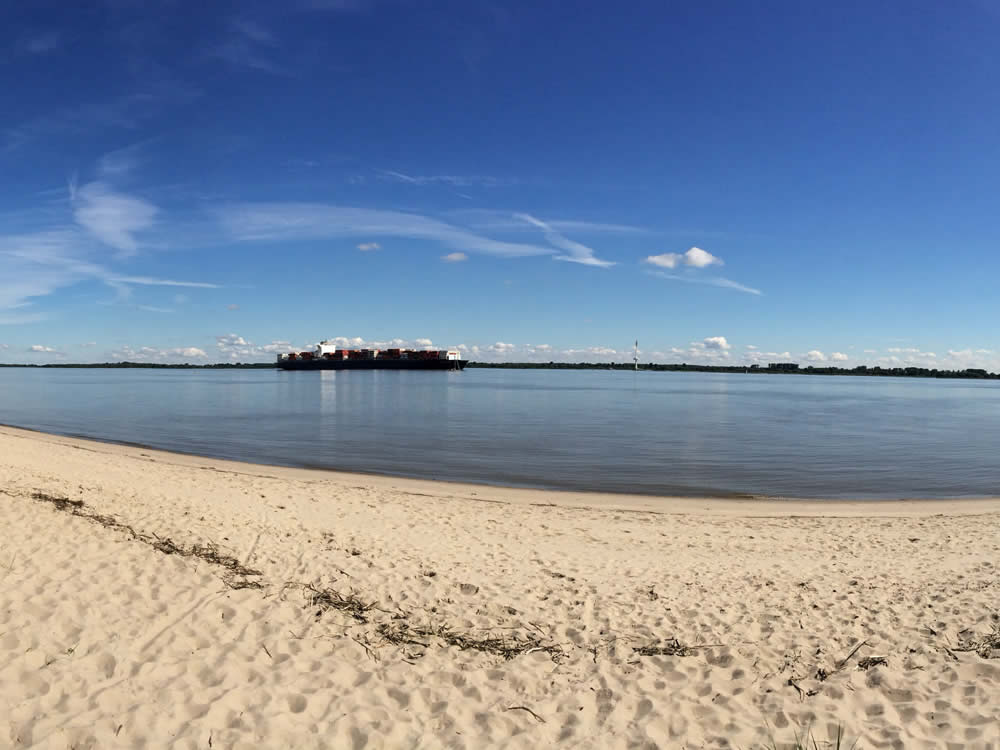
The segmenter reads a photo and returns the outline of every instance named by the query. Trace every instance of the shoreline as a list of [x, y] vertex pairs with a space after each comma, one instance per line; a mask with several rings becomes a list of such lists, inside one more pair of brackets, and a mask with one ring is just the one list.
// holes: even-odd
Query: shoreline
[[866, 508], [893, 511], [934, 515], [944, 511], [968, 515], [1000, 511], [1000, 497], [936, 498], [858, 498], [853, 500], [740, 495], [734, 496], [680, 496], [616, 493], [525, 487], [398, 476], [394, 475], [309, 467], [299, 467], [234, 460], [161, 449], [139, 444], [47, 432], [0, 423], [0, 435], [32, 436], [79, 449], [134, 458], [149, 458], [152, 453], [160, 462], [193, 468], [230, 472], [249, 476], [278, 477], [309, 481], [329, 480], [341, 483], [371, 482], [374, 486], [417, 494], [447, 489], [454, 497], [483, 501], [498, 500], [512, 504], [534, 504], [542, 496], [551, 496], [549, 502], [560, 507], [614, 509], [670, 514], [712, 511], [728, 513], [809, 515], [853, 518]]
[[[659, 513], [683, 513], [703, 511], [731, 512], [789, 513], [824, 516], [854, 516], [863, 508], [879, 509], [881, 516], [888, 508], [903, 513], [938, 514], [947, 506], [949, 513], [973, 514], [1000, 511], [1000, 497], [884, 498], [801, 498], [751, 494], [699, 495], [677, 495], [637, 494], [468, 482], [403, 476], [390, 474], [242, 461], [158, 448], [138, 443], [59, 433], [0, 423], [0, 434], [36, 436], [78, 448], [100, 452], [99, 447], [124, 449], [132, 458], [154, 452], [161, 461], [178, 465], [211, 462], [213, 467], [200, 465], [195, 468], [212, 468], [217, 465], [238, 474], [265, 476], [262, 472], [281, 473], [296, 479], [329, 479], [344, 482], [372, 481], [379, 486], [416, 492], [447, 488], [465, 498], [485, 500], [499, 496], [513, 504], [537, 502], [539, 494], [553, 497], [548, 501], [564, 507], [595, 508], [611, 508]], [[103, 452], [115, 454], [114, 449]]]
[[753, 750], [784, 745], [809, 730], [820, 748], [843, 731], [847, 746], [925, 748], [953, 745], [994, 750], [1000, 738], [1000, 613], [996, 609], [999, 500], [850, 502], [665, 498], [524, 490], [245, 464], [2, 427], [0, 431], [0, 679], [0, 744], [14, 748], [291, 747], [324, 750], [343, 747], [556, 748], [714, 747]]

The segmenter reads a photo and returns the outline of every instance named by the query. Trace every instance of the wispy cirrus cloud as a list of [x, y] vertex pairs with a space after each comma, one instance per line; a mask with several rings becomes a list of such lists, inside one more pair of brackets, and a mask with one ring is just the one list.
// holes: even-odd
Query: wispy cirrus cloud
[[[511, 213], [486, 209], [464, 209], [451, 212], [450, 216], [462, 221], [472, 228], [483, 231], [508, 232], [524, 232], [535, 231], [536, 227]], [[649, 234], [651, 230], [641, 227], [623, 224], [577, 220], [544, 218], [540, 219], [551, 228], [559, 232], [578, 232], [586, 234], [619, 234], [628, 235]]]
[[205, 282], [170, 280], [168, 279], [161, 279], [143, 276], [128, 276], [114, 275], [109, 273], [103, 280], [116, 283], [152, 286], [185, 287], [190, 288], [219, 289], [224, 287], [218, 284]]
[[128, 93], [102, 100], [89, 99], [81, 103], [58, 107], [47, 113], [24, 121], [0, 131], [0, 154], [19, 150], [33, 143], [75, 134], [133, 129], [142, 123], [159, 115], [167, 109], [185, 105], [201, 96], [201, 89], [164, 77], [152, 77], [145, 80], [141, 86]]
[[244, 18], [236, 18], [230, 22], [225, 37], [207, 50], [206, 56], [220, 60], [233, 69], [264, 72], [274, 74], [284, 74], [288, 72], [286, 68], [273, 59], [275, 49], [280, 45], [274, 33], [257, 22]]
[[707, 277], [685, 276], [657, 271], [647, 271], [648, 274], [662, 278], [690, 283], [708, 285], [731, 289], [759, 296], [763, 294], [761, 290], [747, 286], [727, 278], [721, 277]]
[[442, 260], [452, 263], [465, 261], [468, 260], [468, 254], [461, 252], [455, 252], [442, 256]]
[[138, 250], [137, 234], [152, 226], [159, 209], [146, 200], [118, 192], [105, 182], [95, 181], [71, 191], [74, 218], [76, 222], [106, 244], [116, 249], [123, 255], [134, 255]]
[[142, 153], [148, 141], [130, 145], [104, 154], [98, 161], [97, 170], [101, 177], [107, 179], [112, 179], [124, 177], [138, 168], [142, 159]]
[[505, 257], [554, 255], [553, 250], [535, 244], [503, 241], [483, 236], [440, 220], [417, 214], [385, 210], [359, 208], [313, 203], [234, 203], [213, 210], [229, 237], [238, 241], [270, 241], [346, 237], [403, 237], [436, 242], [459, 252], [481, 253]]
[[517, 185], [518, 181], [513, 179], [479, 175], [410, 175], [394, 170], [377, 170], [381, 180], [419, 186], [432, 185], [445, 185], [453, 187], [500, 187]]
[[529, 224], [541, 229], [547, 241], [552, 245], [564, 251], [566, 255], [557, 255], [554, 259], [605, 268], [615, 265], [613, 261], [607, 261], [597, 258], [593, 249], [581, 243], [568, 239], [556, 230], [549, 224], [529, 214], [522, 213], [514, 215]]

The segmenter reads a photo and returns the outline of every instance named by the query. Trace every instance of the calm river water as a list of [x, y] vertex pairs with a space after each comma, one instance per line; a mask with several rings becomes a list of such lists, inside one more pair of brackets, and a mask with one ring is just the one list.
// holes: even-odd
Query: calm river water
[[747, 494], [835, 498], [878, 498], [1000, 495], [1000, 382], [985, 381], [645, 372], [468, 369], [464, 372], [286, 372], [274, 370], [77, 370], [0, 368], [0, 423], [229, 459], [509, 485], [658, 494]]

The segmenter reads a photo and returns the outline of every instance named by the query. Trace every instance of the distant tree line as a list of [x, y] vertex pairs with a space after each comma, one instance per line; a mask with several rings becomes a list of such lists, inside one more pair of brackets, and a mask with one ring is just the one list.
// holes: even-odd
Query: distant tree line
[[59, 363], [37, 364], [6, 364], [0, 363], [0, 367], [17, 367], [61, 369], [65, 368], [88, 369], [98, 368], [105, 369], [272, 369], [276, 366], [273, 362], [261, 363], [238, 363], [194, 364], [189, 363], [173, 364], [134, 362], [122, 361], [124, 362], [94, 363]]
[[[942, 370], [919, 367], [899, 367], [889, 368], [861, 366], [850, 368], [809, 366], [795, 369], [780, 369], [748, 365], [730, 365], [724, 366], [689, 364], [659, 364], [651, 363], [639, 364], [639, 369], [645, 371], [735, 373], [760, 374], [815, 375], [907, 377], [974, 379], [1000, 379], [1000, 374], [988, 372], [984, 369], [972, 368], [961, 370]], [[550, 361], [546, 363], [478, 362], [469, 362], [467, 368], [522, 369], [582, 369], [605, 370], [634, 370], [636, 365], [632, 362], [616, 363], [570, 363]]]

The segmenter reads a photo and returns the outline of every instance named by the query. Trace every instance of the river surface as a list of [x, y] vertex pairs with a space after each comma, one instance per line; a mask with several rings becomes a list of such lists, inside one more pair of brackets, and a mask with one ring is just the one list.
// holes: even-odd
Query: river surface
[[0, 369], [0, 423], [65, 434], [237, 460], [517, 486], [673, 495], [758, 495], [835, 498], [966, 497], [1000, 495], [1000, 381], [649, 372], [468, 369], [464, 372], [287, 372], [275, 370]]

